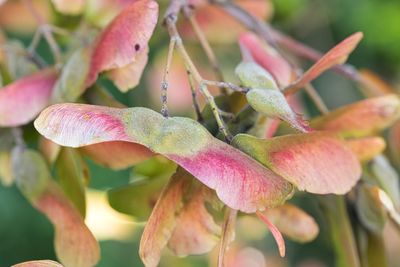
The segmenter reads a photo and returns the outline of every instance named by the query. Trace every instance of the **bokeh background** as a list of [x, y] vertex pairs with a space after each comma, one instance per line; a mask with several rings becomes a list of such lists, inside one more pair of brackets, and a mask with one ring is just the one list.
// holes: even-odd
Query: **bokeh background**
[[[400, 1], [396, 0], [274, 0], [270, 2], [265, 0], [267, 8], [265, 11], [275, 27], [289, 34], [295, 38], [321, 51], [325, 51], [352, 33], [362, 31], [365, 37], [348, 61], [356, 67], [371, 69], [395, 87], [400, 86]], [[138, 246], [143, 225], [133, 223], [128, 216], [116, 212], [109, 207], [105, 194], [107, 190], [125, 185], [135, 176], [135, 168], [118, 171], [112, 171], [87, 160], [90, 167], [91, 178], [88, 194], [88, 210], [87, 223], [100, 241], [102, 256], [98, 266], [142, 266], [138, 253]], [[334, 266], [334, 254], [326, 225], [321, 216], [318, 205], [313, 198], [305, 194], [299, 194], [292, 200], [315, 217], [320, 227], [320, 234], [316, 240], [308, 244], [298, 244], [287, 240], [287, 256], [283, 259], [279, 259], [276, 246], [266, 227], [253, 217], [243, 216], [239, 221], [237, 227], [237, 240], [231, 250], [232, 257], [243, 260], [240, 266], [282, 266], [313, 267]], [[0, 184], [0, 267], [5, 267], [16, 263], [34, 259], [56, 259], [53, 247], [53, 229], [47, 219], [30, 205], [15, 186], [5, 187]], [[158, 27], [150, 44], [150, 58], [140, 85], [135, 89], [125, 94], [121, 93], [106, 78], [98, 81], [121, 102], [129, 106], [147, 106], [159, 109], [159, 87], [162, 69], [165, 63], [168, 38], [163, 27]], [[37, 25], [21, 1], [10, 0], [0, 6], [0, 31], [9, 39], [13, 39], [27, 47], [31, 41]], [[362, 98], [357, 86], [332, 72], [320, 76], [314, 84], [330, 109]], [[171, 76], [170, 106], [173, 113], [191, 116], [191, 101], [189, 92], [180, 62], [176, 58]], [[240, 59], [238, 47], [234, 40], [225, 40], [218, 32], [211, 36], [212, 45], [222, 65], [226, 79], [234, 81], [233, 70]], [[35, 3], [40, 9], [47, 21], [60, 27], [72, 29], [81, 22], [82, 16], [66, 16], [56, 12], [48, 0], [36, 0]], [[205, 266], [215, 264], [215, 251], [209, 256], [194, 256], [183, 259], [175, 258], [167, 250], [160, 266]], [[204, 76], [212, 76], [210, 68], [196, 40], [187, 32], [185, 41], [195, 61]], [[391, 263], [393, 267], [400, 262], [400, 255], [396, 254], [400, 241], [387, 229], [387, 239]], [[39, 54], [48, 62], [53, 61], [46, 43], [42, 41], [39, 46]], [[24, 128], [26, 138], [35, 133], [31, 124]], [[186, 32], [185, 25], [181, 25], [182, 32]], [[165, 8], [166, 0], [159, 3]], [[57, 38], [62, 46], [63, 38]], [[95, 17], [92, 13], [87, 18]], [[34, 136], [31, 144], [35, 145]], [[308, 112], [313, 113], [312, 106]], [[308, 99], [303, 95], [306, 104]], [[305, 61], [305, 66], [310, 63]]]

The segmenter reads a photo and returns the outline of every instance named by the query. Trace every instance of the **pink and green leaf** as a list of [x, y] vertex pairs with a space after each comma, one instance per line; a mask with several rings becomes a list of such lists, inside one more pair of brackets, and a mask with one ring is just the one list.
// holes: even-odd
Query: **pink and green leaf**
[[336, 132], [345, 137], [361, 137], [373, 135], [392, 125], [396, 120], [400, 118], [400, 98], [396, 95], [392, 94], [379, 97], [371, 98], [354, 103], [337, 109], [326, 115], [317, 118], [311, 121], [311, 126], [316, 129]]
[[[148, 42], [156, 25], [158, 17], [158, 5], [156, 1], [152, 0], [139, 0], [134, 2], [121, 11], [121, 12], [104, 30], [97, 41], [93, 52], [90, 70], [86, 82], [86, 87], [93, 84], [101, 72], [116, 69], [123, 68], [134, 62], [143, 62], [139, 64], [143, 65], [144, 52], [146, 54]], [[125, 70], [118, 70], [119, 73], [112, 72], [111, 76], [118, 80], [118, 84], [122, 83], [120, 79], [123, 75], [119, 72], [125, 73]]]
[[327, 70], [339, 64], [342, 64], [346, 62], [349, 55], [356, 47], [363, 37], [363, 33], [357, 32], [348, 37], [330, 50], [325, 54], [296, 81], [287, 87], [288, 91], [293, 91], [304, 86], [309, 83], [320, 75]]
[[53, 182], [50, 181], [46, 189], [36, 201], [32, 203], [38, 210], [45, 214], [55, 227], [55, 249], [57, 256], [62, 263], [67, 266], [86, 267], [94, 266], [98, 261], [100, 257], [100, 252], [98, 244], [95, 238], [85, 224], [82, 217], [72, 204], [66, 197], [58, 186]]
[[269, 72], [256, 63], [251, 61], [247, 62], [243, 61], [244, 62], [239, 63], [235, 69], [235, 73], [238, 77], [242, 84], [247, 87], [256, 88], [266, 89], [279, 90], [279, 89], [274, 79]]
[[51, 222], [55, 229], [55, 236], [54, 245], [57, 256], [61, 262], [67, 266], [88, 267], [95, 265], [99, 259], [100, 255], [99, 247], [97, 242], [87, 227], [78, 211], [68, 199], [56, 183], [52, 181], [51, 174], [43, 157], [38, 153], [32, 150], [26, 150], [17, 146], [13, 151], [12, 157], [13, 171], [17, 185], [25, 197], [30, 201], [33, 206], [44, 214]]
[[177, 163], [210, 188], [215, 189], [220, 199], [231, 208], [251, 213], [260, 210], [282, 204], [290, 195], [292, 191], [292, 185], [242, 152], [215, 138], [199, 123], [191, 119], [179, 117], [165, 118], [160, 114], [149, 109], [139, 107], [126, 109], [120, 109], [78, 104], [58, 104], [45, 109], [35, 122], [35, 126], [42, 135], [61, 145], [75, 147], [110, 141], [124, 141], [140, 144], [147, 147], [154, 152], [161, 154]]
[[304, 190], [312, 193], [323, 194], [345, 194], [354, 186], [361, 176], [361, 167], [355, 155], [340, 138], [332, 134], [324, 132], [313, 132], [306, 134], [297, 134], [281, 136], [268, 139], [259, 139], [249, 135], [241, 134], [234, 137], [233, 144], [252, 157], [292, 183], [300, 190]]
[[208, 210], [205, 204], [209, 204], [218, 212], [218, 204], [219, 202], [214, 192], [208, 188], [194, 181], [191, 190], [186, 197], [187, 199], [177, 219], [177, 224], [168, 243], [168, 247], [178, 256], [182, 257], [182, 256], [203, 254], [209, 252], [219, 241], [221, 233], [221, 226], [216, 223], [212, 215]]
[[86, 85], [85, 82], [89, 72], [90, 63], [92, 54], [92, 47], [81, 47], [72, 54], [64, 66], [52, 92], [51, 98], [51, 102], [55, 103], [62, 102], [74, 102], [83, 94], [86, 89]]
[[163, 248], [167, 245], [176, 255], [183, 256], [194, 254], [200, 254], [208, 252], [216, 245], [221, 230], [220, 226], [215, 223], [213, 218], [205, 206], [206, 202], [212, 205], [215, 200], [215, 194], [211, 190], [195, 181], [193, 177], [183, 169], [179, 168], [163, 191], [147, 223], [142, 236], [139, 252], [142, 260], [146, 266], [157, 266], [159, 262]]
[[182, 209], [183, 205], [183, 196], [190, 186], [191, 182], [190, 177], [186, 175], [185, 171], [181, 169], [172, 176], [169, 182], [164, 189], [159, 199], [156, 204], [143, 232], [140, 243], [139, 254], [145, 266], [151, 267], [153, 266], [157, 266], [160, 260], [162, 250], [168, 243], [176, 226], [177, 222], [176, 217]]
[[250, 106], [255, 110], [271, 118], [276, 119], [278, 118], [289, 123], [290, 126], [302, 132], [307, 132], [311, 130], [308, 126], [308, 123], [299, 115], [293, 111], [283, 93], [279, 89], [274, 79], [269, 73], [259, 65], [251, 60], [247, 62], [242, 62], [236, 67], [235, 72], [239, 79], [243, 85], [250, 88], [246, 95], [247, 100]]
[[40, 111], [48, 105], [50, 96], [58, 74], [52, 69], [47, 69], [22, 78], [6, 86], [0, 90], [0, 127], [12, 127], [26, 124], [32, 120], [38, 115]]
[[302, 116], [298, 114], [293, 111], [282, 92], [277, 90], [265, 89], [251, 89], [246, 95], [249, 105], [255, 110], [271, 118], [277, 118], [282, 120], [288, 123], [292, 127], [297, 130], [301, 132], [308, 132], [312, 129], [308, 126], [308, 122], [302, 118]]

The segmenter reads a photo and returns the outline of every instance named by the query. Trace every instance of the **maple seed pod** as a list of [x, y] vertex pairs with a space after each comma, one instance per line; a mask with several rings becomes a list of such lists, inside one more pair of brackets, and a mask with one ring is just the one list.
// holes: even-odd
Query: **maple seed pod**
[[255, 62], [242, 62], [236, 67], [235, 72], [242, 84], [247, 87], [256, 88], [263, 88], [268, 89], [279, 90], [277, 85], [271, 74]]
[[262, 113], [269, 117], [274, 118], [278, 118], [290, 124], [294, 128], [302, 132], [308, 132], [309, 130], [306, 122], [297, 114], [293, 111], [286, 100], [284, 95], [279, 91], [275, 90], [261, 89], [251, 89], [246, 95], [249, 104], [253, 108], [258, 112]]

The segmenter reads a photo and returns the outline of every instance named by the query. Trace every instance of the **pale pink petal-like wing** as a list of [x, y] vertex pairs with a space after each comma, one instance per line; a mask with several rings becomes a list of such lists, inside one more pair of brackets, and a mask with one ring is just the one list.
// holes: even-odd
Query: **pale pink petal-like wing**
[[152, 0], [137, 0], [123, 10], [107, 27], [100, 36], [93, 53], [90, 71], [86, 83], [89, 87], [96, 79], [98, 74], [104, 71], [123, 67], [135, 61], [138, 56], [142, 51], [147, 49], [148, 42], [156, 25], [158, 16], [158, 5], [156, 1]]
[[214, 222], [214, 218], [206, 207], [206, 203], [213, 207], [214, 211], [218, 211], [220, 208], [214, 209], [216, 198], [215, 193], [208, 188], [198, 182], [187, 172], [181, 168], [178, 168], [177, 172], [171, 177], [170, 181], [164, 189], [153, 210], [144, 230], [140, 245], [140, 255], [146, 266], [156, 266], [160, 260], [161, 252], [166, 245], [178, 256], [183, 256], [197, 254], [202, 254], [208, 252], [218, 243], [221, 227]]
[[168, 247], [177, 255], [180, 257], [190, 255], [204, 254], [212, 250], [219, 241], [219, 237], [221, 234], [221, 227], [217, 224], [207, 208], [205, 204], [210, 204], [211, 207], [213, 202], [215, 202], [216, 197], [214, 192], [208, 188], [196, 182], [199, 186], [195, 187], [196, 191], [192, 190], [186, 198], [190, 197], [190, 199], [186, 202], [177, 219], [177, 224], [168, 243]]
[[17, 264], [12, 266], [13, 267], [64, 267], [59, 263], [54, 261], [48, 260], [38, 260], [36, 261], [30, 261]]
[[190, 180], [183, 170], [178, 170], [171, 178], [170, 182], [166, 186], [163, 191], [152, 212], [143, 232], [140, 243], [139, 254], [145, 266], [157, 266], [160, 260], [162, 250], [167, 244], [177, 223], [176, 217], [183, 207], [183, 196], [190, 186], [191, 184]]
[[280, 256], [283, 257], [284, 257], [286, 252], [286, 248], [284, 240], [281, 233], [278, 229], [263, 213], [259, 212], [257, 212], [258, 217], [264, 222], [270, 231], [274, 238], [278, 246]]
[[11, 127], [23, 125], [29, 122], [35, 118], [41, 110], [45, 108], [48, 104], [51, 93], [57, 77], [57, 73], [51, 69], [47, 69], [23, 78], [12, 83], [6, 86], [0, 90], [0, 127]]
[[210, 188], [215, 189], [220, 199], [230, 207], [246, 212], [252, 212], [281, 204], [289, 197], [293, 187], [289, 183], [242, 152], [215, 138], [202, 126], [197, 122], [187, 118], [175, 117], [166, 119], [160, 114], [145, 108], [138, 108], [120, 109], [78, 104], [58, 104], [45, 109], [35, 122], [35, 126], [41, 134], [59, 144], [66, 146], [76, 147], [109, 141], [124, 141], [136, 143], [146, 146], [152, 151], [163, 155], [177, 163]]
[[16, 183], [22, 194], [28, 199], [31, 204], [48, 218], [55, 228], [55, 239], [54, 241], [55, 251], [59, 260], [67, 266], [82, 267], [87, 267], [94, 266], [99, 259], [100, 255], [99, 247], [97, 242], [92, 234], [85, 224], [84, 220], [79, 212], [69, 200], [66, 196], [61, 188], [52, 180], [50, 172], [44, 158], [36, 151], [19, 147], [14, 147], [12, 154], [12, 159], [13, 173], [15, 177]]
[[348, 192], [356, 183], [360, 179], [361, 173], [361, 167], [359, 162], [354, 154], [341, 139], [336, 136], [329, 133], [319, 132], [311, 132], [313, 133], [288, 135], [276, 137], [269, 139], [260, 139], [244, 134], [237, 135], [233, 140], [233, 144], [275, 172], [291, 182], [301, 190], [319, 194], [343, 194]]
[[363, 37], [363, 33], [357, 32], [348, 37], [330, 50], [324, 55], [309, 69], [296, 81], [288, 87], [287, 92], [292, 91], [292, 92], [299, 88], [304, 87], [308, 83], [315, 79], [322, 73], [336, 65], [345, 63], [347, 59], [350, 54], [356, 47]]
[[216, 139], [207, 148], [192, 157], [182, 157], [178, 155], [169, 155], [169, 157], [187, 170], [206, 185], [211, 188], [216, 190], [218, 197], [226, 204], [232, 208], [251, 213], [265, 208], [279, 205], [283, 203], [291, 192], [291, 187], [289, 183], [283, 183], [281, 177], [268, 169], [259, 165], [251, 158], [246, 156], [238, 150]]
[[97, 242], [85, 224], [80, 214], [72, 205], [58, 186], [54, 183], [50, 182], [47, 188], [33, 204], [36, 208], [46, 215], [55, 227], [55, 248], [57, 255], [61, 262], [67, 266], [86, 267], [92, 266], [96, 264], [100, 257], [100, 251]]
[[392, 94], [379, 97], [371, 98], [350, 104], [334, 110], [328, 114], [312, 120], [311, 123], [312, 128], [329, 131], [336, 132], [345, 137], [361, 137], [373, 135], [390, 126], [397, 120], [400, 118], [400, 98], [396, 95]]

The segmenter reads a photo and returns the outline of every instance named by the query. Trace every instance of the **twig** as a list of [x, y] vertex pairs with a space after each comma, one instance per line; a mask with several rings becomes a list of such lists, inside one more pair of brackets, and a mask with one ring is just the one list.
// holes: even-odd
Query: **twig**
[[172, 38], [171, 37], [168, 50], [167, 63], [165, 68], [161, 85], [161, 99], [162, 105], [161, 112], [164, 117], [168, 117], [169, 116], [168, 112], [167, 99], [167, 92], [169, 84], [168, 83], [168, 77], [172, 60], [175, 47], [176, 40]]
[[234, 232], [235, 223], [237, 215], [237, 210], [232, 209], [228, 207], [226, 212], [222, 229], [221, 239], [220, 244], [218, 258], [218, 267], [226, 267], [225, 261], [225, 257], [226, 251], [231, 240], [232, 236]]
[[233, 91], [235, 91], [243, 93], [247, 93], [250, 89], [250, 88], [243, 87], [227, 82], [214, 81], [206, 80], [203, 79], [203, 83], [210, 86], [214, 86], [220, 88], [228, 88], [232, 90]]
[[[217, 106], [214, 98], [207, 88], [207, 85], [210, 85], [211, 81], [203, 79], [188, 54], [182, 42], [182, 40], [177, 30], [176, 25], [177, 18], [180, 11], [186, 2], [182, 0], [171, 0], [165, 16], [164, 21], [170, 36], [170, 38], [174, 40], [176, 48], [180, 54], [186, 66], [189, 76], [189, 80], [193, 86], [193, 80], [195, 80], [199, 85], [200, 90], [205, 96], [211, 108], [220, 130], [224, 136], [227, 142], [231, 142], [232, 136], [227, 129], [223, 120], [222, 117], [223, 116]], [[228, 209], [226, 218], [224, 223], [218, 262], [218, 266], [222, 267], [224, 263], [224, 255], [230, 240], [230, 234], [232, 231], [237, 214], [237, 210]], [[192, 93], [195, 91], [192, 85]], [[220, 86], [227, 84], [217, 84]]]
[[187, 71], [189, 84], [191, 89], [192, 95], [192, 99], [194, 108], [196, 113], [197, 121], [202, 122], [204, 119], [201, 113], [201, 111], [199, 105], [197, 101], [197, 94], [196, 92], [194, 80], [190, 71]]
[[213, 96], [209, 91], [207, 87], [209, 81], [203, 79], [192, 61], [185, 48], [176, 27], [177, 18], [180, 11], [186, 3], [185, 1], [181, 0], [171, 0], [166, 12], [164, 19], [164, 23], [167, 29], [171, 39], [175, 41], [175, 47], [183, 60], [185, 65], [187, 69], [191, 74], [193, 78], [199, 85], [199, 89], [205, 96], [211, 108], [220, 130], [228, 142], [232, 141], [232, 136], [229, 132], [224, 122], [217, 106], [215, 100]]
[[50, 27], [46, 26], [45, 22], [41, 16], [37, 11], [33, 5], [31, 0], [25, 0], [25, 3], [28, 9], [37, 22], [39, 26], [39, 30], [42, 35], [43, 33], [43, 35], [51, 50], [55, 61], [57, 65], [61, 64], [62, 59], [61, 57], [61, 53], [60, 49], [51, 32]]
[[309, 83], [310, 84], [305, 85], [304, 89], [314, 103], [318, 109], [322, 114], [326, 114], [329, 113], [329, 110], [324, 102], [314, 87]]
[[185, 17], [187, 18], [193, 29], [195, 34], [197, 37], [213, 69], [216, 76], [217, 80], [222, 81], [224, 80], [220, 65], [215, 54], [212, 49], [204, 33], [200, 27], [196, 19], [193, 15], [192, 8], [185, 6], [183, 9]]
[[219, 128], [219, 130], [224, 136], [227, 142], [229, 143], [232, 141], [233, 137], [231, 133], [228, 130], [222, 118], [222, 114], [218, 111], [220, 111], [216, 104], [215, 100], [211, 93], [208, 91], [207, 86], [203, 83], [204, 84], [200, 84], [200, 90], [205, 96], [211, 107], [212, 111], [213, 114], [215, 118]]

